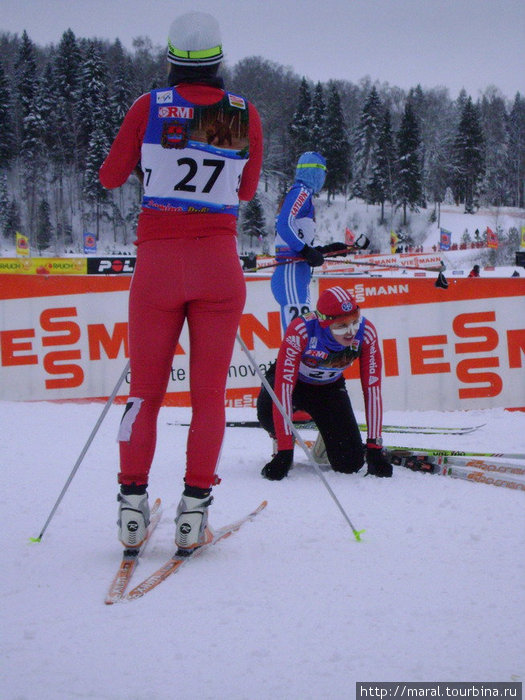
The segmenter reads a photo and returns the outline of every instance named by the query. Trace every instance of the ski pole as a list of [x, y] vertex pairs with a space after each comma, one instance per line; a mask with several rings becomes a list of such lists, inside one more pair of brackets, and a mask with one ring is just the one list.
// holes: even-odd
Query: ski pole
[[[289, 258], [257, 267], [255, 271], [259, 271], [285, 265], [296, 262], [306, 262], [306, 260], [298, 257], [292, 257], [294, 258]], [[344, 255], [355, 252], [360, 249], [348, 248], [342, 248], [341, 251], [337, 251], [333, 253], [330, 253], [330, 258], [325, 256], [325, 260], [330, 261], [331, 256]]]
[[[440, 267], [434, 266], [425, 267], [402, 265], [383, 263], [379, 263], [351, 260], [341, 260], [335, 261], [335, 260], [331, 262], [338, 262], [342, 264], [368, 266], [373, 267], [377, 267], [385, 269], [399, 269], [401, 270], [406, 269], [422, 271], [437, 272], [442, 272], [447, 268], [442, 262]], [[331, 263], [330, 257], [326, 257], [327, 261]]]
[[40, 542], [60, 503], [83, 460], [98, 430], [114, 400], [122, 383], [124, 380], [129, 370], [130, 364], [128, 360], [124, 370], [118, 380], [101, 413], [73, 468], [63, 488], [50, 513], [38, 537], [34, 538], [30, 538], [30, 542]]
[[[339, 256], [357, 252], [368, 248], [370, 241], [364, 234], [361, 234], [355, 242], [354, 244], [350, 245], [341, 244], [341, 249], [326, 255], [325, 260], [330, 261], [330, 258], [334, 256]], [[288, 264], [295, 262], [304, 262], [306, 261], [296, 257], [282, 260], [257, 267], [257, 271], [263, 270], [267, 268], [271, 268]], [[363, 239], [361, 243], [358, 242]]]
[[327, 262], [339, 262], [343, 264], [354, 265], [360, 265], [387, 270], [388, 269], [399, 269], [404, 270], [408, 269], [413, 270], [433, 272], [438, 272], [438, 277], [435, 282], [435, 286], [442, 289], [447, 289], [449, 285], [443, 273], [446, 268], [445, 264], [442, 261], [440, 267], [435, 266], [423, 267], [404, 265], [399, 265], [383, 263], [377, 263], [352, 260], [346, 260], [338, 261], [327, 258]]
[[255, 360], [242, 339], [237, 332], [237, 339], [239, 343], [272, 399], [295, 438], [305, 453], [309, 462], [321, 480], [351, 529], [357, 542], [361, 540], [361, 535], [365, 530], [358, 531], [353, 524], [319, 467], [314, 460], [311, 452], [294, 425], [266, 378], [262, 373]]

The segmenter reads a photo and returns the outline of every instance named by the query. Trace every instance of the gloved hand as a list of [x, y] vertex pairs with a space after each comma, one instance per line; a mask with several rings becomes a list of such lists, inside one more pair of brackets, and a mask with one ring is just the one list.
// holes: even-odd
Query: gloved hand
[[341, 242], [342, 243], [333, 243], [325, 245], [319, 246], [315, 246], [315, 249], [320, 251], [324, 255], [334, 254], [334, 253], [338, 252], [341, 254], [348, 254], [347, 245]]
[[318, 249], [312, 247], [305, 244], [304, 248], [300, 251], [300, 255], [302, 255], [311, 267], [317, 267], [323, 265], [324, 261], [324, 257], [322, 253]]
[[372, 441], [368, 441], [366, 449], [366, 459], [368, 470], [366, 475], [374, 475], [378, 477], [392, 477], [393, 470], [392, 465], [389, 460], [386, 453], [381, 448], [381, 446], [376, 444]]
[[264, 478], [271, 480], [281, 480], [286, 477], [293, 462], [293, 450], [279, 450], [272, 460], [263, 467], [261, 474]]

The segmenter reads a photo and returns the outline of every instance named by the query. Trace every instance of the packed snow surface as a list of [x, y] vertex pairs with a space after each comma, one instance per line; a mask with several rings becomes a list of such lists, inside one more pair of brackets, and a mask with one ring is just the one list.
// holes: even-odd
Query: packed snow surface
[[[245, 515], [265, 498], [269, 506], [241, 531], [194, 560], [152, 592], [137, 601], [107, 606], [102, 602], [121, 556], [116, 534], [117, 452], [116, 434], [123, 407], [112, 406], [39, 544], [29, 541], [40, 532], [102, 410], [102, 405], [34, 403], [0, 403], [4, 439], [0, 447], [4, 478], [2, 493], [4, 570], [1, 698], [5, 700], [63, 700], [75, 697], [102, 700], [156, 700], [201, 698], [208, 700], [344, 700], [355, 697], [356, 681], [523, 681], [525, 677], [525, 492], [396, 468], [392, 479], [325, 473], [327, 480], [357, 529], [366, 531], [358, 543], [320, 478], [308, 466], [298, 466], [281, 482], [264, 481], [259, 472], [271, 453], [270, 440], [260, 428], [227, 428], [210, 522], [218, 527]], [[524, 413], [493, 409], [464, 412], [388, 412], [384, 423], [442, 426], [485, 425], [475, 432], [463, 436], [387, 435], [388, 443], [491, 452], [525, 453]], [[174, 514], [181, 491], [187, 428], [170, 423], [188, 420], [190, 409], [162, 408], [159, 419], [158, 445], [150, 477], [149, 497], [163, 497], [163, 517], [134, 577], [136, 584], [173, 554]], [[229, 410], [228, 418], [254, 419], [251, 408]], [[307, 461], [297, 446], [296, 461]]]

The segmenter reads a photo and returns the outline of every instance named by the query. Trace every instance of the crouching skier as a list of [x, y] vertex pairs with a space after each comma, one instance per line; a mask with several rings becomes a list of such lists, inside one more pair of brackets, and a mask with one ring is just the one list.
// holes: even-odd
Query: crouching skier
[[[368, 473], [380, 477], [392, 477], [392, 466], [382, 448], [382, 406], [381, 379], [382, 361], [377, 333], [373, 324], [361, 314], [359, 307], [350, 292], [338, 286], [325, 290], [319, 297], [316, 312], [311, 312], [294, 320], [287, 328], [278, 355], [274, 376], [269, 372], [267, 377], [289, 418], [295, 410], [304, 410], [310, 414], [324, 441], [329, 462], [334, 471], [349, 473], [358, 472], [366, 458]], [[258, 398], [257, 409], [259, 422], [277, 442], [277, 452], [261, 471], [262, 476], [271, 480], [279, 480], [287, 476], [293, 462], [294, 435], [263, 385]], [[365, 406], [368, 437], [364, 448], [342, 373], [358, 358], [360, 363], [360, 376]]]

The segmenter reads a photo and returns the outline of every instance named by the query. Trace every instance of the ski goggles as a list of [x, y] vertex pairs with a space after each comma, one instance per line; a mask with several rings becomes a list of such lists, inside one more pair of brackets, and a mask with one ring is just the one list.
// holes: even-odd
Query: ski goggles
[[316, 168], [325, 171], [327, 170], [327, 166], [321, 163], [315, 163], [311, 162], [313, 163], [299, 163], [296, 165], [296, 169]]

